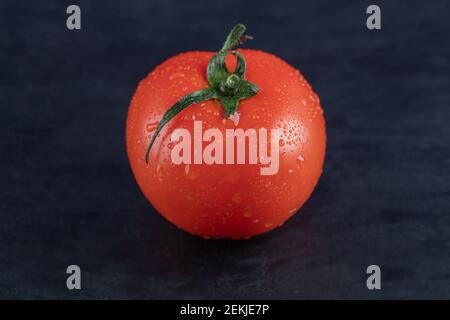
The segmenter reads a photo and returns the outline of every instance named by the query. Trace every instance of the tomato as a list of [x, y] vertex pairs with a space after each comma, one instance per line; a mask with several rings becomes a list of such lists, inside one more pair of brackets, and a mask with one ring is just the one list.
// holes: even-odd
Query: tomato
[[[322, 172], [326, 143], [325, 121], [318, 97], [300, 72], [276, 56], [262, 51], [241, 49], [224, 55], [227, 69], [234, 70], [238, 64], [235, 54], [244, 59], [246, 64], [245, 80], [254, 85], [259, 91], [239, 101], [232, 115], [228, 114], [220, 99], [214, 98], [191, 104], [171, 118], [164, 127], [159, 128], [164, 114], [183, 97], [191, 93], [207, 88], [210, 84], [206, 76], [208, 65], [217, 53], [196, 51], [183, 53], [166, 60], [141, 81], [133, 97], [129, 108], [126, 126], [126, 147], [131, 168], [141, 190], [157, 211], [173, 224], [189, 233], [207, 238], [246, 238], [266, 232], [280, 226], [304, 204], [314, 189]], [[226, 136], [226, 129], [259, 130], [263, 128], [268, 130], [279, 129], [279, 137], [275, 140], [279, 153], [278, 171], [263, 175], [261, 169], [268, 166], [262, 162], [254, 163], [204, 163], [176, 164], [173, 160], [173, 152], [180, 140], [174, 141], [172, 136], [176, 129], [182, 129], [191, 134], [191, 143], [195, 135], [194, 122], [201, 123], [203, 131], [212, 128]], [[204, 150], [211, 141], [201, 141], [200, 145]], [[268, 150], [276, 146], [268, 137]], [[155, 142], [149, 152], [149, 145], [153, 137]], [[250, 157], [248, 148], [246, 158]], [[223, 146], [224, 155], [227, 149]]]

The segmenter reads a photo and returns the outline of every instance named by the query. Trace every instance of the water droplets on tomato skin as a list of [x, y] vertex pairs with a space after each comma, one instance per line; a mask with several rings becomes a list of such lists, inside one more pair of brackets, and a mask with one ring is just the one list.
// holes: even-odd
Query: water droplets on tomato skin
[[200, 175], [196, 168], [195, 167], [190, 165], [186, 165], [185, 168], [185, 176], [188, 180], [192, 180], [193, 181], [198, 179]]
[[231, 198], [232, 202], [233, 202], [237, 204], [241, 203], [242, 199], [239, 193], [234, 193], [232, 196], [232, 200]]
[[[314, 119], [314, 110], [321, 114], [320, 106], [316, 108], [314, 98], [309, 98], [308, 88], [300, 87], [302, 83], [296, 79], [270, 88], [270, 91], [262, 91], [262, 94], [270, 93], [275, 98], [270, 104], [263, 101], [254, 104], [261, 116], [258, 122], [251, 120], [259, 118], [251, 109], [252, 104], [250, 100], [243, 102], [238, 114], [239, 118], [235, 122], [232, 115], [225, 124], [231, 128], [241, 127], [245, 130], [249, 124], [255, 124], [256, 128], [263, 127], [268, 129], [278, 127], [276, 123], [282, 122], [281, 129], [286, 129], [275, 143], [280, 145], [279, 151], [281, 159], [280, 174], [298, 183], [308, 168], [308, 163], [315, 164], [315, 159], [310, 154], [308, 131], [311, 127], [307, 119]], [[213, 216], [217, 208], [214, 204], [215, 198], [221, 196], [220, 185], [225, 183], [229, 189], [222, 195], [229, 206], [220, 210], [224, 216], [227, 210], [236, 215], [236, 220], [253, 230], [266, 231], [282, 225], [279, 217], [261, 214], [262, 207], [272, 211], [272, 205], [262, 204], [262, 197], [257, 196], [258, 206], [253, 206], [253, 196], [248, 189], [237, 189], [240, 184], [244, 185], [248, 182], [247, 172], [239, 173], [234, 176], [225, 170], [216, 177], [219, 191], [214, 191], [211, 202], [196, 198], [196, 192], [189, 192], [199, 209], [198, 215], [193, 214], [190, 229], [183, 226], [175, 215], [173, 222], [190, 231], [195, 230], [194, 234], [215, 238], [222, 227], [223, 218]], [[155, 152], [151, 156], [159, 154], [159, 160], [151, 161], [147, 171], [147, 178], [149, 174], [157, 186], [172, 191], [176, 190], [171, 184], [172, 175], [176, 174], [174, 182], [186, 184], [180, 196], [181, 200], [188, 201], [183, 195], [186, 191], [208, 185], [209, 173], [200, 166], [193, 164], [186, 168], [186, 165], [176, 166], [170, 165], [170, 153], [175, 147], [166, 134], [172, 130], [169, 126], [167, 130], [163, 130], [154, 147]], [[181, 91], [185, 85], [189, 88], [189, 92], [203, 88], [207, 80], [196, 75], [195, 66], [190, 71], [186, 71], [184, 61], [181, 69], [177, 64], [163, 73], [158, 71], [159, 79], [174, 92], [173, 96], [165, 96], [164, 99], [170, 98], [174, 101], [185, 93]], [[224, 111], [217, 101], [212, 100], [194, 105], [189, 112], [184, 112], [178, 120], [181, 128], [195, 119], [222, 130], [226, 129], [221, 122], [225, 118]], [[132, 148], [145, 150], [159, 123], [150, 125], [150, 121], [160, 120], [162, 113], [160, 109], [164, 102], [156, 95], [153, 99], [155, 107], [138, 120], [133, 120], [134, 131], [140, 133], [141, 143], [136, 146], [136, 139], [132, 140]], [[270, 187], [270, 179], [262, 179], [258, 185], [249, 182], [249, 188], [259, 188], [254, 191], [264, 193], [277, 188], [275, 201], [283, 199], [279, 194], [295, 193], [296, 189], [282, 186], [274, 180]], [[162, 90], [155, 84], [153, 90], [147, 84], [145, 96], [140, 94], [140, 109], [151, 109], [147, 101], [151, 91]], [[286, 106], [291, 112], [288, 117], [270, 106], [277, 103]], [[299, 95], [291, 96], [292, 85], [298, 85]], [[232, 229], [234, 221], [227, 218], [226, 227]], [[227, 236], [235, 236], [237, 231], [233, 230]], [[289, 208], [293, 207], [296, 202], [289, 202]], [[312, 122], [312, 128], [316, 129], [316, 122]], [[197, 80], [199, 84], [198, 88], [194, 84]], [[241, 240], [245, 236], [237, 235]], [[155, 170], [159, 162], [161, 166]], [[214, 223], [218, 224], [215, 231]], [[307, 156], [306, 163], [303, 155]], [[201, 206], [200, 202], [207, 202]], [[317, 117], [314, 121], [321, 120]], [[239, 191], [239, 196], [234, 195]], [[161, 184], [160, 179], [164, 179]]]
[[146, 128], [147, 132], [152, 132], [156, 130], [159, 124], [159, 122], [157, 121], [155, 122], [151, 122], [146, 125]]
[[234, 126], [238, 126], [240, 118], [240, 116], [238, 112], [236, 110], [236, 112], [232, 114], [229, 118], [232, 122], [233, 122]]
[[169, 80], [172, 80], [170, 81], [177, 79], [184, 78], [185, 76], [185, 74], [181, 72], [177, 72], [169, 76]]
[[156, 177], [157, 177], [159, 181], [163, 181], [164, 171], [163, 166], [162, 168], [160, 164], [158, 164], [156, 168]]

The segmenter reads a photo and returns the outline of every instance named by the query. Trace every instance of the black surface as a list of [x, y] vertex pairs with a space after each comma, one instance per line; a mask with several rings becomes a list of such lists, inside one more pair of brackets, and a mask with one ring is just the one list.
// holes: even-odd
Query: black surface
[[[82, 31], [68, 31], [65, 26], [67, 1], [23, 1], [3, 0], [0, 6], [0, 298], [420, 298], [450, 298], [450, 128], [450, 40], [449, 1], [377, 1], [382, 10], [382, 31], [368, 31], [365, 26], [367, 1], [107, 1], [75, 1], [82, 8]], [[315, 192], [299, 214], [280, 229], [249, 241], [204, 241], [178, 230], [158, 215], [140, 192], [129, 169], [124, 146], [124, 133], [127, 108], [138, 81], [165, 59], [184, 50], [218, 50], [226, 32], [238, 21], [245, 23], [255, 39], [246, 46], [273, 52], [301, 70], [321, 98], [327, 122], [328, 144], [324, 173]], [[71, 263], [82, 267], [82, 291], [67, 291], [65, 269]], [[366, 266], [377, 263], [382, 269], [382, 291], [369, 291], [366, 287]]]

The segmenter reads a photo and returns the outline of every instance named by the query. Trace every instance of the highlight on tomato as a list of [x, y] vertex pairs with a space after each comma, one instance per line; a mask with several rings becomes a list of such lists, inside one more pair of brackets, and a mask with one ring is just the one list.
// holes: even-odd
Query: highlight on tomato
[[219, 52], [197, 51], [185, 52], [170, 58], [155, 68], [139, 85], [130, 103], [126, 125], [126, 147], [131, 169], [141, 190], [156, 210], [170, 222], [189, 233], [207, 238], [247, 238], [267, 232], [282, 225], [303, 206], [313, 191], [322, 172], [326, 145], [325, 123], [319, 98], [299, 71], [274, 55], [263, 51], [237, 48], [250, 36], [245, 35], [246, 27], [239, 23], [231, 31]]

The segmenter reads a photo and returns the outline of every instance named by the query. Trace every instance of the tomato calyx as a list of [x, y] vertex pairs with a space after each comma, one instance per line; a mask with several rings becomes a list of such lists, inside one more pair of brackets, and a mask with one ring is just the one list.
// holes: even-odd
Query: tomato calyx
[[[224, 108], [225, 114], [227, 118], [236, 112], [239, 104], [240, 100], [246, 99], [257, 94], [259, 90], [258, 86], [245, 80], [246, 64], [245, 60], [240, 52], [233, 50], [248, 39], [252, 39], [252, 37], [245, 35], [246, 27], [242, 24], [237, 24], [230, 32], [220, 51], [212, 57], [208, 64], [206, 77], [210, 87], [189, 94], [184, 96], [179, 100], [163, 115], [155, 132], [152, 137], [145, 155], [145, 160], [147, 164], [151, 148], [157, 136], [162, 129], [170, 120], [187, 107], [193, 104], [212, 99], [219, 101]], [[237, 58], [237, 64], [235, 70], [231, 73], [226, 66], [226, 56], [231, 53]]]
[[[217, 94], [217, 100], [224, 106], [225, 114], [227, 118], [236, 112], [239, 101], [250, 97], [256, 94], [260, 90], [257, 86], [245, 80], [246, 63], [242, 55], [236, 51], [219, 51], [210, 61], [207, 68], [207, 78], [211, 88], [215, 89]], [[225, 64], [226, 58], [229, 53], [235, 55], [237, 59], [237, 65], [235, 71], [232, 73], [229, 72]]]

